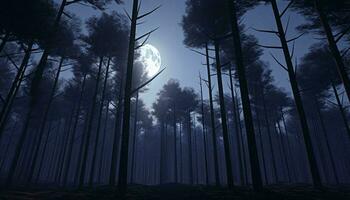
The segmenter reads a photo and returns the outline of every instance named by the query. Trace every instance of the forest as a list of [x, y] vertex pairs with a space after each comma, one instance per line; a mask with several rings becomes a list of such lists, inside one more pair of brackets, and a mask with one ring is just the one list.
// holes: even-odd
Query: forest
[[[177, 0], [0, 0], [0, 199], [221, 199], [350, 199], [350, 0]], [[151, 45], [160, 29], [170, 29], [176, 26], [180, 31], [173, 33], [182, 37], [180, 47], [185, 49], [186, 58], [171, 45], [163, 44], [175, 58], [185, 63], [195, 58], [195, 66], [167, 62], [170, 56]], [[157, 15], [162, 24], [151, 20], [171, 3], [180, 20], [172, 24], [169, 18]], [[256, 28], [247, 23], [249, 16], [257, 16]], [[299, 42], [306, 37], [314, 39], [306, 48], [306, 42]], [[184, 76], [192, 78], [184, 83]], [[258, 11], [264, 7], [264, 16]], [[183, 10], [178, 9], [177, 5], [183, 6]]]

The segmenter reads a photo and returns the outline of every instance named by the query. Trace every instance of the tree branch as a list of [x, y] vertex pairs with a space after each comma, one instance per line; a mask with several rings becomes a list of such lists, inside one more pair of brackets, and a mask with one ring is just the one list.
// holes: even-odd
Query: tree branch
[[[206, 57], [207, 55], [196, 50], [188, 48], [189, 50], [201, 55]], [[209, 56], [208, 55], [209, 58], [214, 59], [216, 58]]]
[[279, 17], [282, 18], [283, 16], [286, 12], [291, 6], [294, 2], [294, 0], [291, 0], [290, 2], [282, 12]]
[[264, 48], [273, 49], [282, 49], [282, 47], [278, 46], [270, 46], [257, 44], [257, 46]]
[[141, 19], [151, 14], [159, 9], [162, 5], [160, 5], [158, 6], [152, 10], [142, 15], [137, 17], [137, 20]]
[[304, 33], [302, 33], [298, 36], [289, 40], [287, 40], [287, 43], [294, 41], [298, 39], [304, 35], [305, 33], [306, 35], [305, 31]]
[[147, 81], [143, 84], [136, 88], [137, 89], [132, 90], [130, 96], [134, 95], [133, 94], [141, 89], [150, 83], [162, 73], [166, 68], [163, 69], [154, 76], [154, 77]]
[[276, 57], [271, 53], [270, 54], [275, 61], [277, 63], [284, 69], [288, 72], [288, 71], [287, 67], [286, 67], [278, 61]]
[[149, 32], [135, 39], [135, 41], [137, 41], [143, 38], [148, 36], [149, 35], [150, 35], [154, 32], [160, 28], [158, 27]]

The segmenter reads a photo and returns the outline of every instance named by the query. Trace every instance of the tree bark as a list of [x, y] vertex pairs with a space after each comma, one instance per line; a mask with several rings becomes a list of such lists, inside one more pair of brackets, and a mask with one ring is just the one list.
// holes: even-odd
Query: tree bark
[[200, 86], [201, 104], [201, 109], [202, 123], [202, 127], [203, 141], [204, 151], [205, 173], [205, 182], [207, 186], [209, 183], [209, 175], [208, 168], [207, 151], [207, 142], [205, 128], [205, 122], [204, 109], [203, 90], [202, 83], [202, 79], [200, 76]]
[[334, 157], [334, 156], [331, 149], [329, 142], [328, 133], [326, 128], [325, 121], [323, 117], [320, 105], [316, 97], [314, 97], [315, 105], [316, 105], [317, 113], [319, 117], [321, 125], [323, 135], [325, 139], [326, 146], [331, 163], [332, 168], [334, 177], [337, 185], [339, 184], [339, 179], [338, 174], [336, 168]]
[[88, 125], [86, 133], [82, 133], [86, 136], [86, 138], [83, 150], [82, 167], [79, 177], [79, 187], [82, 187], [84, 184], [85, 173], [87, 165], [87, 160], [89, 147], [91, 134], [92, 130], [93, 120], [95, 116], [96, 106], [97, 102], [98, 91], [103, 63], [103, 57], [100, 57], [100, 63], [98, 69], [97, 75], [92, 102], [89, 119], [88, 120]]
[[216, 132], [215, 117], [213, 101], [213, 96], [212, 92], [213, 88], [212, 89], [211, 74], [210, 68], [209, 55], [208, 44], [206, 44], [206, 63], [207, 67], [208, 83], [209, 92], [210, 108], [211, 124], [212, 138], [213, 146], [214, 152], [213, 150], [214, 163], [215, 185], [218, 186], [220, 185], [219, 174], [218, 156], [217, 139]]
[[226, 109], [225, 104], [223, 87], [222, 80], [222, 75], [220, 57], [219, 52], [220, 50], [218, 41], [215, 41], [215, 50], [216, 64], [217, 76], [219, 95], [220, 104], [221, 122], [222, 126], [224, 147], [225, 155], [226, 172], [227, 176], [227, 183], [230, 188], [234, 186], [232, 168], [232, 163], [230, 153], [229, 141], [227, 123]]
[[348, 135], [348, 136], [350, 140], [350, 128], [348, 122], [348, 120], [346, 114], [345, 108], [343, 106], [338, 93], [336, 86], [335, 86], [333, 82], [332, 84], [332, 88], [336, 98], [337, 104], [338, 107], [342, 117], [346, 131]]
[[306, 116], [302, 100], [298, 86], [294, 69], [292, 62], [291, 57], [286, 38], [285, 33], [280, 16], [276, 0], [271, 0], [271, 3], [276, 23], [278, 30], [279, 36], [284, 54], [287, 67], [288, 71], [289, 78], [291, 85], [292, 91], [297, 109], [299, 116], [306, 149], [313, 183], [315, 187], [322, 187], [322, 185], [318, 166], [316, 160], [310, 134], [310, 130], [308, 125]]
[[38, 161], [38, 156], [42, 141], [44, 135], [45, 129], [47, 122], [51, 106], [53, 101], [54, 101], [54, 97], [55, 95], [58, 82], [60, 73], [63, 65], [64, 59], [62, 56], [59, 64], [51, 91], [50, 96], [49, 94], [49, 99], [44, 111], [44, 114], [41, 125], [40, 124], [39, 134], [38, 132], [39, 139], [34, 151], [32, 162], [29, 168], [29, 176], [26, 182], [29, 183], [31, 183], [34, 176], [34, 171]]
[[235, 48], [235, 56], [239, 82], [241, 94], [245, 124], [246, 128], [248, 145], [250, 162], [252, 179], [253, 188], [257, 191], [262, 189], [262, 181], [260, 169], [257, 149], [256, 145], [256, 141], [252, 115], [247, 82], [243, 57], [242, 47], [239, 28], [238, 23], [236, 7], [235, 3], [231, 0], [227, 0], [228, 4], [228, 9], [229, 15], [231, 19], [231, 25], [233, 36], [233, 44]]
[[232, 101], [232, 105], [233, 117], [235, 131], [237, 147], [237, 151], [239, 163], [239, 170], [240, 182], [243, 183], [243, 162], [242, 157], [241, 146], [239, 140], [239, 132], [238, 117], [235, 104], [236, 104], [236, 98], [234, 92], [234, 88], [232, 71], [233, 70], [229, 69], [230, 88], [230, 89]]
[[92, 186], [94, 177], [95, 169], [97, 164], [96, 160], [98, 144], [99, 144], [99, 140], [100, 136], [99, 135], [101, 127], [101, 120], [104, 102], [105, 100], [108, 77], [110, 66], [110, 64], [111, 58], [108, 58], [104, 80], [102, 93], [102, 97], [100, 101], [100, 105], [97, 122], [97, 128], [94, 140], [93, 139], [94, 145], [94, 146], [92, 158], [92, 166], [90, 170], [89, 179], [89, 186]]
[[125, 194], [127, 189], [128, 157], [129, 138], [130, 122], [130, 106], [131, 90], [132, 84], [133, 68], [135, 49], [135, 44], [136, 30], [138, 14], [138, 8], [139, 0], [133, 0], [133, 9], [132, 14], [130, 31], [129, 46], [128, 58], [127, 67], [126, 82], [124, 90], [124, 108], [123, 117], [122, 134], [121, 149], [119, 173], [118, 185], [120, 190], [121, 194]]
[[137, 124], [138, 118], [138, 113], [139, 95], [139, 91], [137, 91], [136, 96], [135, 108], [135, 112], [133, 128], [133, 133], [132, 150], [131, 168], [130, 173], [130, 181], [131, 183], [135, 183], [134, 180], [135, 162], [135, 158], [136, 142], [138, 128]]
[[32, 40], [28, 45], [27, 49], [25, 50], [25, 54], [17, 73], [9, 91], [9, 92], [6, 97], [5, 101], [0, 113], [0, 139], [3, 134], [6, 124], [8, 118], [15, 98], [22, 82], [31, 54], [32, 47], [34, 42]]
[[174, 142], [174, 167], [175, 183], [179, 182], [178, 181], [178, 177], [177, 164], [177, 135], [176, 137], [177, 132], [176, 115], [176, 110], [175, 101], [173, 104], [173, 126]]
[[107, 128], [108, 124], [109, 114], [109, 106], [110, 102], [108, 99], [106, 105], [105, 117], [105, 121], [103, 135], [102, 144], [101, 146], [100, 157], [99, 167], [98, 180], [100, 184], [102, 180], [102, 171], [104, 171], [103, 168], [103, 161], [104, 155], [103, 157], [104, 152], [104, 148], [106, 141]]
[[328, 22], [328, 20], [326, 15], [322, 10], [322, 6], [320, 1], [318, 0], [314, 0], [316, 9], [320, 19], [321, 23], [326, 34], [329, 46], [329, 48], [334, 58], [339, 76], [344, 85], [345, 90], [348, 98], [350, 101], [350, 82], [348, 74], [346, 70], [345, 64], [344, 64], [342, 56], [340, 52], [333, 34], [332, 29]]
[[75, 115], [75, 119], [73, 125], [72, 132], [70, 135], [69, 139], [69, 143], [67, 147], [67, 161], [64, 166], [63, 173], [63, 185], [65, 186], [67, 185], [69, 169], [72, 159], [72, 153], [75, 140], [74, 142], [74, 140], [76, 136], [77, 126], [78, 125], [81, 108], [82, 101], [85, 87], [87, 74], [86, 76], [86, 73], [83, 77], [82, 83], [81, 85], [81, 89], [77, 105], [77, 109]]

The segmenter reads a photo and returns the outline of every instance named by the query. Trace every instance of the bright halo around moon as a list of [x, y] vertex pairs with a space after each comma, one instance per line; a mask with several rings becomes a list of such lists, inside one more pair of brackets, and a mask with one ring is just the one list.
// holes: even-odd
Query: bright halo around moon
[[152, 77], [158, 73], [160, 69], [161, 65], [161, 57], [159, 51], [153, 46], [149, 44], [147, 44], [141, 47], [139, 52], [140, 54], [138, 61], [139, 61], [144, 65], [145, 69], [146, 72], [149, 77]]

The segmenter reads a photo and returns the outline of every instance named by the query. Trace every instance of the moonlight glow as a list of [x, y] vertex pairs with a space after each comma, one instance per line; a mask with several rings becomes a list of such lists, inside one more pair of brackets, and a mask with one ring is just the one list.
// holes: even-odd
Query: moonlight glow
[[161, 65], [161, 57], [159, 51], [153, 46], [149, 44], [147, 44], [140, 48], [140, 55], [139, 60], [144, 66], [148, 76], [151, 77], [155, 75], [159, 72]]

